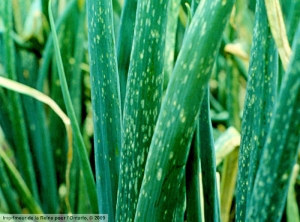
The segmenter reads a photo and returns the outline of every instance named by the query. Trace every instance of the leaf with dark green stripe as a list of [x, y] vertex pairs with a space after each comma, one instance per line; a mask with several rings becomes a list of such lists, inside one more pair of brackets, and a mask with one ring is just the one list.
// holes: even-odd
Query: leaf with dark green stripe
[[295, 40], [293, 46], [293, 53], [286, 73], [283, 80], [278, 98], [276, 100], [276, 106], [271, 120], [269, 133], [268, 133], [265, 144], [263, 148], [260, 163], [254, 185], [248, 212], [245, 220], [254, 221], [280, 221], [281, 219], [287, 195], [288, 187], [293, 167], [297, 159], [299, 147], [300, 127], [300, 62], [299, 58], [300, 52], [300, 24], [295, 36]]
[[237, 221], [244, 221], [249, 198], [251, 197], [253, 184], [255, 179], [262, 148], [264, 146], [269, 128], [277, 90], [277, 53], [268, 24], [265, 6], [263, 0], [257, 0], [254, 35], [248, 76], [247, 91], [242, 124], [241, 142], [239, 158], [239, 167], [237, 183], [237, 206], [236, 217]]
[[[185, 167], [192, 137], [199, 114], [200, 105], [209, 80], [214, 63], [220, 44], [222, 34], [233, 6], [234, 0], [229, 0], [225, 1], [219, 0], [213, 1], [202, 1], [196, 11], [184, 40], [181, 51], [178, 57], [164, 100], [152, 140], [145, 170], [145, 173], [140, 193], [138, 205], [136, 213], [136, 221], [143, 221], [145, 217], [158, 221], [166, 220], [173, 221], [174, 206], [174, 202], [177, 202], [179, 187], [185, 171]], [[195, 97], [195, 92], [199, 95]]]

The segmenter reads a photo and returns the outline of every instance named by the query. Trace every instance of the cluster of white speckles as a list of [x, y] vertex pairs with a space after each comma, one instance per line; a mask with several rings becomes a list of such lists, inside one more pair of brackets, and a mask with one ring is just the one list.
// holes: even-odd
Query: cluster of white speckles
[[181, 109], [180, 114], [180, 120], [183, 124], [186, 120], [186, 118], [184, 109]]

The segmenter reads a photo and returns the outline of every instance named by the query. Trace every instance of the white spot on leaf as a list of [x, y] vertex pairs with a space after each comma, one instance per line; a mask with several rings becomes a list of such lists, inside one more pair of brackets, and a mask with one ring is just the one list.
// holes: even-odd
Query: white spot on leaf
[[160, 181], [162, 176], [162, 168], [159, 168], [156, 176], [157, 180]]

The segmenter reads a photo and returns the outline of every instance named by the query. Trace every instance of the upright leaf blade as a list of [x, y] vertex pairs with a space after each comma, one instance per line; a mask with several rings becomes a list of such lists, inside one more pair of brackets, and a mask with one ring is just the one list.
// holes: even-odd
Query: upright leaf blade
[[84, 177], [85, 184], [87, 191], [93, 214], [98, 212], [98, 206], [96, 190], [95, 184], [91, 168], [82, 136], [79, 127], [74, 109], [71, 100], [70, 94], [68, 88], [63, 66], [59, 48], [58, 41], [53, 18], [52, 13], [51, 4], [51, 0], [49, 0], [49, 4], [48, 6], [50, 23], [51, 27], [55, 53], [57, 62], [57, 66], [62, 89], [63, 95], [64, 100], [68, 115], [71, 121], [71, 124], [75, 143], [75, 147], [77, 152], [80, 157], [80, 162]]
[[118, 177], [119, 165], [119, 154], [121, 151], [121, 117], [120, 98], [118, 72], [116, 60], [115, 39], [113, 25], [113, 17], [112, 4], [111, 0], [99, 0], [95, 1], [87, 1], [88, 28], [89, 34], [89, 47], [91, 74], [92, 99], [94, 114], [93, 118], [94, 124], [94, 138], [95, 150], [96, 172], [96, 178], [99, 206], [99, 213], [107, 214], [112, 222], [115, 215], [115, 209], [117, 198]]
[[299, 141], [300, 133], [300, 80], [299, 76], [300, 72], [300, 62], [299, 58], [300, 52], [300, 25], [298, 25], [298, 29], [295, 36], [295, 40], [293, 46], [293, 53], [286, 73], [284, 77], [279, 95], [276, 101], [276, 106], [271, 120], [269, 133], [268, 133], [265, 144], [263, 148], [259, 166], [254, 184], [248, 212], [246, 216], [246, 220], [253, 221], [280, 221], [281, 219], [285, 203], [292, 170], [297, 158], [300, 145]]
[[275, 44], [268, 26], [268, 22], [264, 3], [262, 0], [258, 0], [256, 7], [256, 15], [253, 42], [249, 69], [247, 91], [242, 124], [241, 142], [239, 158], [239, 168], [238, 172], [236, 201], [237, 205], [236, 217], [237, 221], [244, 221], [245, 219], [247, 205], [252, 193], [252, 189], [258, 166], [262, 148], [264, 146], [266, 139], [274, 106], [274, 101], [276, 97], [277, 85], [277, 52], [275, 48]]
[[123, 111], [126, 92], [126, 87], [128, 76], [128, 71], [130, 63], [130, 58], [134, 33], [137, 5], [138, 0], [125, 0], [124, 5], [122, 11], [120, 27], [119, 33], [119, 37], [117, 49], [119, 78], [120, 80], [120, 85], [121, 101], [122, 111]]
[[166, 38], [167, 40], [165, 46], [165, 52], [164, 73], [164, 88], [166, 88], [171, 77], [173, 70], [175, 61], [175, 46], [177, 29], [179, 10], [181, 1], [179, 0], [171, 0], [169, 1], [168, 10], [168, 17], [167, 21]]
[[159, 1], [138, 1], [137, 12], [132, 51], [130, 61], [128, 81], [125, 99], [123, 123], [124, 128], [123, 133], [123, 143], [121, 157], [121, 168], [119, 180], [117, 211], [117, 220], [121, 221], [134, 220], [138, 197], [149, 147], [161, 104], [162, 92], [162, 84], [164, 56], [167, 9], [168, 0], [163, 0]]
[[[200, 104], [207, 86], [217, 52], [220, 45], [221, 37], [231, 11], [234, 1], [230, 0], [224, 1], [220, 0], [210, 1], [202, 1], [197, 9], [183, 43], [182, 49], [178, 57], [165, 97], [152, 140], [146, 166], [137, 209], [136, 214], [136, 221], [143, 221], [144, 217], [159, 221], [165, 220], [169, 221], [173, 219], [174, 207], [173, 203], [177, 201], [178, 186], [182, 181], [190, 145], [195, 126], [199, 113]], [[195, 92], [199, 93], [199, 96], [195, 96]], [[216, 29], [220, 31], [215, 32]]]
[[199, 124], [197, 124], [193, 138], [187, 162], [185, 175], [186, 179], [186, 216], [188, 221], [197, 221], [202, 222], [204, 219], [204, 215], [202, 210], [204, 206], [200, 206], [202, 205], [201, 201], [201, 197], [203, 190], [201, 190], [201, 179], [200, 175], [202, 175], [200, 161], [200, 140], [199, 135], [200, 133], [199, 128]]
[[[63, 157], [60, 149], [59, 151], [51, 139], [49, 133], [42, 133], [50, 130], [49, 124], [47, 124], [46, 117], [46, 111], [42, 104], [37, 104], [36, 109], [36, 114], [41, 128], [37, 130], [41, 135], [43, 142], [45, 152], [52, 152], [55, 160], [55, 162], [66, 163], [66, 159], [64, 155]], [[52, 72], [48, 71], [51, 70], [50, 66], [52, 61], [53, 55], [53, 40], [52, 35], [49, 35], [43, 51], [43, 58], [39, 68], [38, 78], [37, 79], [36, 88], [40, 91], [44, 91], [44, 84], [48, 81], [47, 77]], [[61, 28], [63, 24], [65, 24], [67, 19], [73, 12], [77, 2], [76, 0], [72, 0], [67, 3], [63, 12], [58, 18], [56, 22], [56, 32]], [[58, 184], [64, 182], [65, 178], [65, 164], [55, 164], [55, 168], [58, 176], [56, 179]], [[42, 159], [47, 157], [49, 155], [44, 155]], [[49, 157], [46, 161], [50, 161]], [[55, 130], [56, 134], [58, 132]], [[59, 152], [54, 152], [58, 150]], [[48, 7], [47, 10], [48, 13]]]
[[[76, 9], [72, 19], [77, 22], [72, 22], [72, 26], [75, 23], [78, 28], [71, 32], [72, 34], [76, 32], [74, 44], [74, 50], [73, 54], [74, 58], [74, 63], [72, 63], [71, 70], [70, 93], [76, 116], [78, 122], [84, 135], [83, 124], [83, 120], [82, 116], [84, 115], [83, 98], [83, 72], [81, 68], [85, 52], [85, 48], [84, 44], [86, 41], [86, 34], [85, 29], [86, 19], [86, 12], [85, 1], [76, 1]], [[86, 191], [84, 183], [83, 175], [78, 176], [78, 170], [80, 169], [80, 165], [78, 153], [74, 152], [73, 155], [72, 164], [70, 167], [69, 175], [70, 181], [69, 200], [71, 211], [76, 213], [85, 212], [90, 212], [90, 208], [87, 204], [86, 198], [80, 199], [81, 196], [86, 196]], [[81, 206], [84, 206], [85, 211], [80, 211]], [[67, 172], [68, 170], [68, 164], [67, 166]]]
[[208, 86], [205, 93], [204, 91], [204, 98], [200, 110], [200, 117], [199, 115], [200, 121], [199, 127], [200, 141], [200, 153], [201, 163], [202, 179], [203, 187], [204, 209], [204, 215], [205, 221], [220, 221], [220, 208], [218, 192], [217, 188], [216, 169], [216, 163], [214, 143], [213, 139], [211, 122], [209, 110], [209, 90]]

